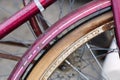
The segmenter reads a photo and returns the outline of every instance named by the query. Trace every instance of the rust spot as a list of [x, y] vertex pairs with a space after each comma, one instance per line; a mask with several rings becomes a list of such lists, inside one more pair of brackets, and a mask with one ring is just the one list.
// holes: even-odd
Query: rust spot
[[108, 30], [113, 28], [114, 26], [114, 21], [112, 21], [104, 25], [105, 26], [101, 29], [105, 30]]

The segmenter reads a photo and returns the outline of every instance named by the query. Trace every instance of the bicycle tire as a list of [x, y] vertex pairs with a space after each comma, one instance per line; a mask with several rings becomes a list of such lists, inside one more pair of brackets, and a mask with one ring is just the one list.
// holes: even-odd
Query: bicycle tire
[[[42, 36], [38, 38], [31, 48], [30, 47], [28, 51], [26, 51], [26, 52], [23, 56], [22, 58], [16, 66], [12, 72], [8, 79], [10, 80], [13, 79], [15, 80], [20, 79], [23, 74], [28, 66], [29, 66], [31, 62], [38, 54], [48, 43], [60, 33], [66, 29], [71, 25], [78, 21], [79, 20], [95, 12], [110, 6], [110, 1], [108, 0], [105, 0], [101, 1], [94, 1], [89, 4], [85, 6], [84, 6], [76, 11], [70, 14], [63, 18], [55, 24], [48, 30], [47, 29], [47, 33], [46, 33]], [[54, 32], [55, 32], [57, 28], [61, 29], [55, 34]], [[67, 21], [68, 23], [66, 24], [65, 22]], [[78, 13], [82, 12], [81, 13], [81, 14]], [[76, 18], [73, 17], [76, 16]], [[62, 25], [65, 24], [64, 26]], [[92, 7], [89, 7], [90, 6]], [[87, 10], [88, 9], [90, 10]], [[85, 11], [86, 10], [88, 11]], [[72, 15], [74, 16], [71, 16]], [[65, 28], [62, 28], [63, 27]], [[54, 35], [51, 35], [52, 34]]]
[[[47, 53], [38, 63], [34, 68], [30, 74], [28, 78], [28, 80], [47, 80], [48, 78], [52, 73], [58, 66], [59, 65], [76, 49], [91, 39], [107, 30], [111, 29], [112, 27], [109, 25], [113, 24], [112, 18], [112, 14], [113, 13], [110, 12], [106, 13], [92, 20], [87, 23], [84, 24], [80, 27], [76, 29], [72, 32], [70, 33], [61, 40], [50, 49]], [[54, 54], [54, 55], [52, 54], [53, 52]], [[101, 23], [102, 22], [104, 23]]]

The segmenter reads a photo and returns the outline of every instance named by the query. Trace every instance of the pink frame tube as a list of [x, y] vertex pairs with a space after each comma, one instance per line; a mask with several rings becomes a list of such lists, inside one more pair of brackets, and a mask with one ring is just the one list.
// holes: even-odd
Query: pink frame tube
[[24, 72], [25, 70], [31, 62], [47, 44], [60, 33], [70, 26], [71, 25], [78, 21], [79, 20], [97, 11], [106, 7], [110, 6], [111, 4], [110, 0], [96, 0], [98, 1], [94, 1], [80, 8], [75, 12], [70, 14], [67, 16], [63, 18], [55, 24], [48, 30], [47, 31], [44, 35], [40, 36], [33, 45], [23, 56], [21, 60], [20, 60], [11, 74], [8, 80], [19, 80], [21, 76]]
[[114, 16], [115, 24], [115, 33], [117, 34], [115, 34], [117, 39], [116, 39], [118, 44], [119, 50], [120, 48], [120, 0], [112, 0], [112, 4]]
[[[12, 16], [8, 19], [2, 23], [0, 25], [0, 39], [4, 37], [5, 36], [18, 27], [29, 19], [31, 18], [29, 17], [31, 17], [39, 12], [39, 10], [34, 2], [31, 2], [30, 4], [26, 6], [21, 10], [14, 15]], [[39, 0], [40, 2], [43, 6], [45, 8], [52, 4], [52, 3], [56, 1], [57, 0]]]

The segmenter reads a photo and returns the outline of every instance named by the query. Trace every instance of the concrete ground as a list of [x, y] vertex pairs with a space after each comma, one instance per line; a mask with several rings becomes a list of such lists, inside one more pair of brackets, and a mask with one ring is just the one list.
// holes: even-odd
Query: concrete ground
[[[6, 19], [16, 12], [23, 7], [22, 3], [21, 1], [23, 0], [0, 0], [0, 22], [4, 21]], [[30, 30], [28, 27], [28, 26], [26, 23], [24, 24], [20, 27], [14, 31], [4, 38], [2, 39], [5, 40], [10, 40], [25, 41], [34, 41], [35, 39]], [[0, 58], [0, 80], [7, 80], [7, 78], [10, 73], [14, 67], [17, 62], [15, 61], [13, 61], [5, 59]], [[59, 15], [60, 10], [59, 9], [59, 5], [58, 7], [59, 2], [56, 2], [56, 3], [52, 5], [43, 12], [44, 14], [44, 16], [47, 20], [49, 24], [50, 25], [51, 25], [59, 19], [58, 17]], [[0, 44], [0, 52], [16, 55], [18, 56], [22, 56], [23, 54], [27, 49], [28, 48], [24, 48], [16, 46], [8, 45], [4, 44]], [[67, 1], [69, 0], [65, 0], [63, 7], [64, 9], [61, 16], [65, 16], [63, 15], [68, 13], [66, 12], [69, 12], [68, 3]], [[82, 4], [87, 2], [91, 0], [76, 0], [74, 8], [75, 8], [80, 5], [82, 5]]]

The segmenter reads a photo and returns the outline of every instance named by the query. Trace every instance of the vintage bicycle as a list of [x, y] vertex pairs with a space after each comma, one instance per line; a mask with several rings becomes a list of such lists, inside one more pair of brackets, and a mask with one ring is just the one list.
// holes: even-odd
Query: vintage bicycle
[[[1, 54], [1, 57], [14, 60], [19, 60], [17, 64], [11, 73], [8, 78], [8, 80], [22, 80], [20, 79], [27, 80], [80, 80], [115, 80], [119, 80], [119, 76], [116, 74], [119, 74], [119, 71], [117, 68], [118, 72], [114, 72], [109, 74], [109, 70], [106, 70], [106, 66], [103, 65], [105, 59], [104, 59], [106, 55], [112, 55], [112, 57], [115, 53], [117, 57], [118, 58], [114, 57], [114, 60], [118, 61], [115, 66], [119, 67], [119, 50], [116, 45], [115, 42], [114, 37], [114, 33], [115, 33], [117, 42], [119, 47], [120, 42], [119, 31], [119, 11], [120, 13], [119, 5], [120, 1], [118, 0], [94, 0], [82, 6], [71, 12], [59, 20], [54, 24], [48, 28], [49, 26], [46, 21], [43, 17], [41, 12], [52, 4], [57, 1], [62, 1], [63, 4], [65, 0], [34, 0], [30, 1], [26, 0], [23, 0], [25, 7], [24, 7], [15, 14], [1, 23], [0, 26], [0, 39], [4, 38], [7, 35], [14, 30], [27, 21], [29, 21], [31, 26], [33, 26], [31, 28], [33, 33], [37, 39], [36, 40], [29, 49], [25, 52], [21, 58], [17, 56], [6, 54]], [[98, 42], [94, 42], [94, 37], [95, 37], [105, 32], [105, 33], [110, 35], [110, 40], [112, 40], [113, 39], [111, 48], [107, 47], [102, 48], [101, 46], [98, 46]], [[69, 0], [70, 2], [70, 7], [73, 5], [75, 0]], [[17, 42], [10, 42], [13, 43], [18, 43], [21, 45], [26, 46], [25, 44]], [[39, 29], [39, 25], [38, 22], [40, 22], [43, 27]], [[108, 38], [103, 39], [105, 43], [99, 43], [102, 44], [106, 44], [106, 42]], [[102, 53], [102, 55], [95, 55], [95, 53], [99, 53], [98, 52]], [[113, 21], [113, 17], [112, 10], [114, 13], [114, 19]], [[0, 41], [4, 43], [10, 41]], [[113, 29], [115, 26], [115, 31]], [[105, 52], [101, 52], [101, 50], [103, 51]], [[115, 25], [114, 24], [115, 21]]]

